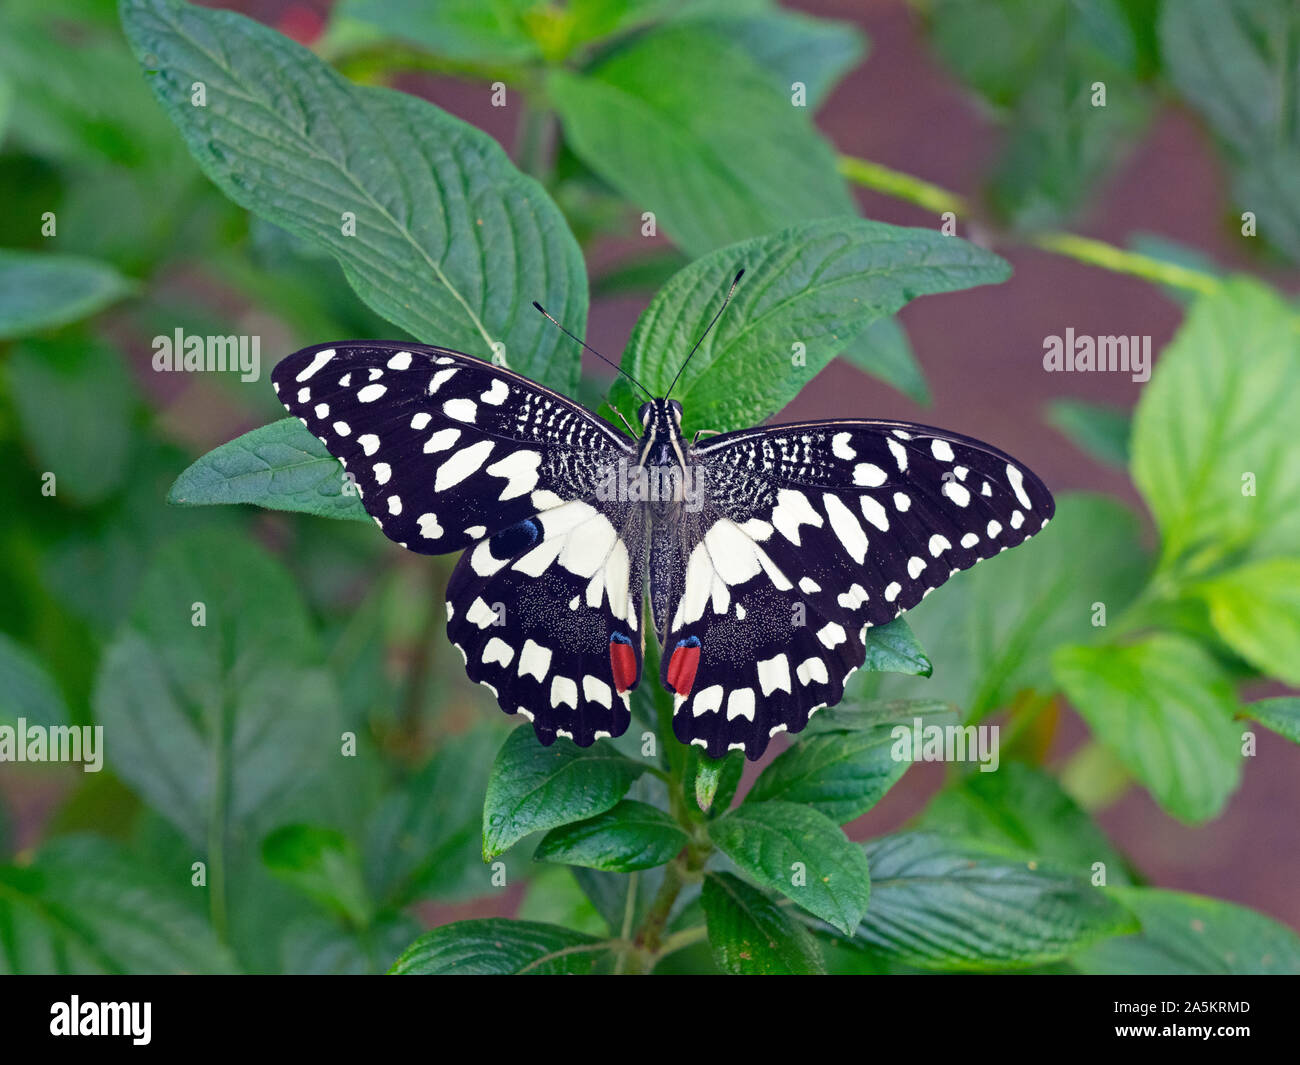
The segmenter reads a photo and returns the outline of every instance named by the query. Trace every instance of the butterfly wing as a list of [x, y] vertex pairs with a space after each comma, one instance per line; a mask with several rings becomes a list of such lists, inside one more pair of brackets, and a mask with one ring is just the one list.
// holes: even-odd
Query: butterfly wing
[[279, 362], [271, 378], [279, 400], [341, 461], [354, 480], [365, 509], [389, 538], [416, 552], [434, 554], [459, 550], [548, 507], [593, 496], [603, 469], [632, 453], [627, 439], [578, 404], [507, 369], [447, 349], [378, 341], [358, 341], [308, 347]]
[[271, 377], [280, 401], [318, 437], [354, 478], [363, 506], [389, 538], [414, 551], [433, 554], [466, 549], [448, 582], [448, 636], [463, 653], [470, 678], [489, 686], [506, 712], [528, 715], [543, 744], [563, 735], [586, 747], [602, 734], [618, 735], [628, 727], [627, 691], [639, 681], [642, 658], [640, 614], [645, 568], [645, 528], [642, 508], [601, 498], [610, 473], [633, 454], [627, 439], [581, 406], [511, 371], [447, 349], [399, 343], [360, 341], [307, 348], [279, 362]]
[[1055, 509], [1051, 494], [1024, 465], [981, 441], [925, 426], [886, 421], [831, 421], [739, 431], [717, 437], [692, 450], [704, 483], [699, 513], [677, 513], [671, 530], [652, 530], [651, 587], [657, 630], [664, 635], [663, 682], [677, 694], [673, 728], [680, 741], [698, 744], [714, 758], [736, 748], [757, 759], [776, 732], [802, 730], [811, 713], [842, 698], [845, 681], [865, 659], [866, 628], [891, 621], [957, 572], [1022, 542], [1047, 524]]

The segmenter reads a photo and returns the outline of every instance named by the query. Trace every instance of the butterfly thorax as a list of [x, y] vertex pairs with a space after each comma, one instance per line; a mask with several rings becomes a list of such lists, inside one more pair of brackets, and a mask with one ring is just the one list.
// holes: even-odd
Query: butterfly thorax
[[650, 505], [652, 512], [661, 512], [674, 509], [694, 497], [693, 474], [697, 472], [682, 435], [681, 426], [682, 407], [677, 401], [657, 399], [641, 406], [639, 413], [643, 434], [638, 442], [636, 475], [644, 484], [642, 498]]

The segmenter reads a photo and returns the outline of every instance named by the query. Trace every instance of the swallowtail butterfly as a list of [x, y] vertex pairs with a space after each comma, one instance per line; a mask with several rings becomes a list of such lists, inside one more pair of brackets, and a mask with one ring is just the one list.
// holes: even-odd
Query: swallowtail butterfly
[[656, 638], [663, 650], [660, 682], [675, 695], [674, 735], [717, 759], [735, 748], [756, 760], [778, 732], [799, 733], [814, 712], [841, 700], [847, 679], [864, 661], [867, 629], [896, 619], [954, 574], [1022, 542], [1046, 525], [1055, 510], [1051, 494], [1024, 465], [981, 441], [924, 425], [882, 420], [830, 420], [744, 429], [689, 442], [683, 437], [681, 403], [654, 397], [639, 409], [639, 439], [630, 438], [581, 405], [508, 369], [444, 348], [393, 342], [354, 341], [308, 347], [279, 362], [272, 379], [280, 400], [351, 473], [365, 508], [386, 536], [409, 550], [430, 554], [462, 551], [447, 590], [448, 634], [472, 679], [489, 687], [505, 712], [527, 717], [543, 745], [565, 736], [581, 747], [624, 732], [630, 723], [629, 692], [640, 683], [646, 634], [642, 605], [647, 584]]

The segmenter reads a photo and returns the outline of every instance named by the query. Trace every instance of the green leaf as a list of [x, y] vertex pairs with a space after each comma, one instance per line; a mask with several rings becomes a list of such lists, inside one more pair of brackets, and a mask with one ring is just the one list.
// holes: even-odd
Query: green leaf
[[709, 824], [709, 836], [720, 851], [763, 887], [774, 889], [848, 935], [867, 909], [870, 888], [869, 866], [859, 847], [849, 842], [833, 820], [812, 809], [786, 802], [772, 801], [741, 805]]
[[[1041, 226], [1056, 222], [1076, 208], [1144, 125], [1151, 111], [1150, 96], [1138, 80], [1139, 48], [1120, 0], [1093, 0], [1085, 5], [1063, 0], [938, 0], [928, 7], [933, 42], [945, 64], [1003, 115], [1007, 128], [991, 194], [997, 208], [1021, 226]], [[1106, 106], [1093, 106], [1094, 85], [1099, 81], [1106, 86]]]
[[0, 865], [0, 924], [6, 931], [0, 939], [0, 971], [11, 974], [171, 974], [236, 972], [236, 962], [197, 910], [197, 893], [187, 887], [189, 868], [157, 870], [101, 838], [68, 835], [46, 843], [29, 866]]
[[872, 902], [850, 945], [918, 967], [945, 970], [979, 970], [1029, 967], [1065, 958], [1094, 941], [1137, 930], [1137, 921], [1118, 902], [1080, 878], [1042, 862], [1028, 861], [987, 846], [932, 833], [910, 831], [867, 843], [864, 848], [872, 866]]
[[91, 316], [133, 292], [134, 284], [109, 264], [73, 255], [0, 249], [0, 339], [9, 339], [49, 330]]
[[[50, 340], [30, 340], [17, 345], [8, 361], [7, 377], [23, 434], [39, 470], [55, 474], [55, 492], [81, 504], [97, 504], [118, 490], [126, 477], [131, 450], [136, 393], [120, 353], [97, 339], [80, 336]], [[43, 490], [38, 483], [32, 482], [32, 492]]]
[[490, 765], [501, 741], [498, 728], [484, 724], [464, 735], [448, 739], [421, 770], [388, 794], [367, 820], [363, 836], [367, 882], [374, 897], [395, 908], [420, 898], [459, 899], [480, 896], [487, 879], [481, 856], [482, 811]]
[[[875, 321], [892, 314], [916, 296], [1005, 280], [1010, 270], [1001, 258], [964, 241], [929, 230], [904, 228], [847, 217], [806, 223], [727, 247], [697, 260], [676, 274], [659, 292], [638, 320], [625, 352], [622, 366], [653, 392], [662, 395], [677, 374], [684, 358], [720, 307], [738, 267], [746, 270], [730, 306], [701, 344], [672, 394], [684, 403], [688, 424], [719, 431], [752, 426], [783, 408], [823, 368]], [[629, 386], [615, 389], [625, 413], [634, 414], [636, 403]]]
[[461, 921], [434, 929], [417, 939], [398, 959], [390, 973], [397, 975], [424, 974], [433, 975], [583, 974], [591, 972], [600, 956], [608, 947], [593, 937], [558, 926], [533, 922], [492, 918]]
[[1050, 402], [1047, 420], [1073, 444], [1087, 455], [1105, 464], [1127, 470], [1129, 462], [1129, 444], [1132, 428], [1132, 420], [1129, 412], [1107, 405], [1072, 399], [1061, 399]]
[[540, 842], [534, 854], [536, 860], [582, 866], [614, 872], [630, 872], [662, 865], [672, 859], [689, 842], [686, 834], [667, 814], [648, 804], [624, 799], [607, 811], [593, 818], [552, 829]]
[[1243, 713], [1293, 742], [1300, 743], [1300, 697], [1277, 697], [1246, 704], [1241, 708]]
[[1193, 586], [1189, 591], [1208, 603], [1212, 622], [1217, 632], [1230, 647], [1267, 675], [1279, 678], [1293, 686], [1300, 686], [1300, 558], [1278, 558], [1250, 564], [1227, 572]]
[[583, 890], [575, 876], [577, 867], [552, 865], [529, 871], [527, 888], [514, 916], [519, 920], [532, 921], [561, 926], [577, 932], [601, 937], [607, 932], [607, 925], [600, 912]]
[[1070, 798], [1051, 775], [1026, 763], [1006, 762], [994, 773], [973, 772], [962, 775], [955, 783], [936, 794], [916, 827], [959, 835], [971, 841], [1024, 852], [1028, 856], [1046, 859], [1081, 879], [1092, 879], [1094, 862], [1105, 863], [1106, 882], [1113, 885], [1129, 883], [1126, 862], [1089, 815]]
[[297, 975], [367, 975], [387, 972], [401, 952], [421, 931], [420, 925], [405, 915], [382, 915], [371, 925], [363, 929], [349, 929], [333, 918], [313, 916], [298, 920], [287, 928], [280, 946], [283, 973]]
[[1095, 974], [1200, 975], [1248, 975], [1300, 974], [1300, 938], [1291, 929], [1246, 907], [1193, 894], [1139, 887], [1117, 887], [1108, 892], [1139, 917], [1141, 932], [1095, 944], [1070, 960], [1079, 971]]
[[1294, 42], [1300, 30], [1300, 13], [1289, 0], [1187, 0], [1163, 6], [1159, 27], [1162, 52], [1172, 83], [1206, 118], [1220, 140], [1234, 172], [1233, 197], [1239, 206], [1256, 213], [1259, 234], [1294, 260], [1300, 260], [1300, 129], [1292, 106], [1300, 87], [1300, 76], [1295, 67]]
[[775, 799], [808, 806], [842, 825], [854, 820], [875, 805], [911, 765], [911, 743], [901, 756], [896, 730], [910, 734], [915, 718], [941, 727], [959, 722], [956, 713], [944, 703], [918, 702], [876, 703], [859, 708], [837, 708], [831, 722], [821, 720], [828, 710], [814, 719], [819, 731], [799, 739], [762, 771], [745, 798], [745, 803], [760, 803]]
[[705, 17], [694, 22], [744, 50], [769, 77], [776, 88], [788, 97], [793, 93], [793, 84], [800, 81], [806, 88], [808, 109], [815, 111], [838, 81], [865, 57], [867, 40], [857, 26], [851, 23], [807, 16], [799, 12], [773, 9], [737, 16]]
[[545, 85], [562, 118], [567, 144], [590, 167], [642, 210], [654, 212], [658, 226], [679, 246], [694, 255], [801, 220], [854, 212], [853, 202], [836, 168], [834, 153], [812, 126], [806, 110], [791, 106], [789, 91], [775, 89], [769, 76], [738, 44], [689, 23], [652, 30], [621, 46], [583, 73], [553, 70]]
[[359, 857], [355, 847], [348, 838], [336, 830], [315, 825], [295, 824], [280, 827], [265, 838], [262, 844], [262, 860], [272, 873], [356, 926], [364, 926], [369, 923], [372, 907], [362, 879]]
[[745, 760], [740, 752], [731, 752], [721, 759], [711, 759], [697, 748], [693, 748], [688, 754], [683, 780], [686, 797], [701, 813], [714, 814], [725, 812], [734, 796], [743, 775]]
[[770, 898], [734, 875], [726, 873], [708, 873], [705, 878], [701, 900], [707, 919], [709, 941], [715, 961], [723, 971], [738, 975], [779, 975], [820, 974], [825, 971], [819, 949], [814, 939], [804, 927], [793, 920]]
[[104, 655], [92, 703], [108, 737], [107, 754], [113, 769], [194, 844], [207, 845], [211, 861], [243, 839], [252, 842], [294, 815], [318, 817], [320, 797], [311, 789], [323, 787], [328, 769], [330, 790], [347, 792], [352, 760], [341, 757], [337, 698], [302, 600], [288, 573], [247, 540], [210, 532], [179, 537], [157, 551], [138, 588], [131, 614]]
[[68, 723], [68, 712], [62, 694], [34, 652], [0, 631], [0, 723], [13, 727], [20, 717], [32, 724], [46, 727]]
[[591, 817], [613, 808], [648, 766], [618, 753], [604, 740], [586, 748], [579, 748], [570, 741], [562, 738], [549, 747], [542, 747], [531, 727], [519, 727], [509, 735], [498, 754], [489, 779], [483, 811], [483, 861], [490, 861], [527, 835]]
[[241, 503], [250, 503], [274, 509], [309, 513], [321, 516], [367, 522], [371, 520], [338, 460], [328, 453], [324, 445], [295, 418], [285, 418], [249, 432], [205, 454], [180, 474], [168, 493], [167, 502], [184, 506]]
[[1290, 424], [1290, 412], [1300, 408], [1300, 365], [1296, 314], [1274, 292], [1252, 280], [1227, 281], [1216, 294], [1199, 297], [1175, 338], [1161, 355], [1138, 404], [1133, 428], [1132, 475], [1155, 517], [1162, 536], [1162, 565], [1200, 569], [1235, 552], [1248, 552], [1253, 558], [1292, 553], [1300, 539], [1300, 450]]
[[1139, 642], [1119, 646], [1061, 647], [1051, 659], [1057, 681], [1098, 739], [1112, 749], [1168, 813], [1190, 824], [1217, 816], [1238, 784], [1241, 770], [1240, 727], [1231, 720], [1238, 706], [1231, 680], [1207, 651], [1184, 637], [1158, 633]]
[[537, 5], [535, 0], [440, 0], [435, 5], [422, 0], [344, 0], [335, 10], [335, 18], [348, 18], [426, 47], [436, 56], [459, 61], [515, 63], [536, 59], [539, 53], [536, 41], [528, 34], [524, 16]]
[[906, 333], [896, 318], [880, 318], [870, 325], [839, 356], [856, 368], [887, 383], [918, 403], [928, 405], [932, 399], [922, 370], [917, 362]]
[[900, 617], [882, 626], [873, 626], [868, 630], [865, 642], [865, 660], [861, 668], [864, 673], [889, 672], [917, 676], [930, 677], [933, 670], [932, 663], [905, 619]]
[[[941, 594], [928, 598], [905, 616], [938, 667], [923, 689], [895, 678], [882, 678], [879, 694], [891, 697], [922, 695], [963, 707], [968, 723], [1006, 706], [1024, 689], [1054, 690], [1048, 656], [1060, 644], [1092, 641], [1108, 631], [1093, 620], [1114, 620], [1141, 587], [1147, 569], [1135, 515], [1116, 501], [1096, 496], [1072, 495], [1058, 498], [1053, 522], [1028, 542], [951, 578]], [[1096, 603], [1105, 605], [1106, 619], [1100, 619]]]
[[[517, 171], [493, 138], [422, 100], [384, 88], [354, 86], [304, 48], [241, 15], [178, 4], [172, 0], [123, 0], [123, 24], [134, 49], [151, 76], [153, 89], [204, 171], [232, 201], [326, 248], [338, 259], [357, 294], [376, 311], [417, 339], [488, 357], [500, 341], [509, 366], [566, 393], [576, 385], [580, 361], [574, 345], [538, 315], [521, 311], [534, 298], [577, 334], [584, 332], [587, 303], [585, 265], [559, 211], [536, 182]], [[206, 84], [207, 106], [191, 106], [192, 84]], [[348, 212], [355, 215], [355, 235], [344, 235]]]

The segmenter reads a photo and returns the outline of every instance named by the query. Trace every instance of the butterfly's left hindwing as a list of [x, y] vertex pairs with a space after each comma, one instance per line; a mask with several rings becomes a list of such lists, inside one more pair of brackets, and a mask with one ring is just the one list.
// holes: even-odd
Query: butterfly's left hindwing
[[353, 475], [363, 504], [388, 537], [413, 551], [434, 554], [465, 549], [448, 585], [448, 636], [465, 656], [468, 675], [491, 689], [506, 713], [524, 712], [544, 744], [565, 735], [584, 747], [603, 735], [619, 736], [628, 725], [627, 692], [640, 680], [642, 641], [640, 612], [645, 569], [644, 512], [639, 506], [600, 499], [610, 470], [627, 461], [633, 450], [623, 437], [581, 406], [516, 374], [457, 352], [417, 345], [362, 341], [307, 348], [278, 363], [272, 377], [278, 397]]
[[355, 341], [306, 348], [279, 362], [271, 376], [279, 399], [340, 460], [354, 481], [366, 510], [389, 538], [416, 552], [435, 554], [460, 550], [551, 505], [591, 496], [602, 470], [631, 452], [628, 442], [581, 406], [512, 372], [446, 349], [386, 342]]
[[674, 535], [654, 536], [651, 562], [652, 600], [658, 631], [665, 634], [662, 679], [677, 695], [673, 729], [680, 740], [703, 747], [712, 758], [737, 748], [756, 759], [779, 731], [799, 732], [816, 709], [839, 702], [848, 676], [864, 662], [866, 629], [892, 621], [957, 572], [1026, 540], [1045, 525], [1055, 510], [1050, 492], [1022, 464], [982, 442], [929, 427], [895, 422], [836, 421], [741, 431], [717, 437], [692, 451], [702, 478], [704, 503], [698, 513], [676, 513]]

